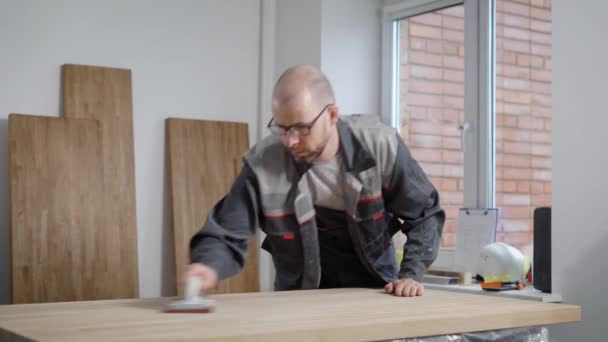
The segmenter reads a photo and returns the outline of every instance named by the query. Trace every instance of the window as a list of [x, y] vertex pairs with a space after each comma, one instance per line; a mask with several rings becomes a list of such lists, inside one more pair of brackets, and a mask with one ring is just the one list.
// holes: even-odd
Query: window
[[450, 268], [456, 243], [458, 209], [462, 207], [474, 208], [497, 207], [500, 215], [495, 239], [511, 244], [531, 256], [533, 211], [535, 207], [551, 205], [551, 35], [550, 0], [525, 2], [510, 0], [409, 1], [392, 4], [383, 9], [383, 111], [386, 121], [400, 129], [400, 134], [439, 192], [447, 217], [438, 265]]

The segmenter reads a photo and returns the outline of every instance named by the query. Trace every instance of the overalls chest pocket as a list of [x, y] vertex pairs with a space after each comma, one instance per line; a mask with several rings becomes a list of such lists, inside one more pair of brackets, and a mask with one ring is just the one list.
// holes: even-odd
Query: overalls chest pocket
[[357, 204], [357, 222], [364, 239], [364, 248], [367, 253], [376, 254], [386, 248], [387, 242], [387, 236], [389, 236], [388, 227], [386, 220], [384, 203], [383, 198], [381, 193], [374, 195], [365, 195], [363, 192]]
[[284, 265], [294, 265], [302, 262], [302, 245], [301, 236], [299, 232], [299, 225], [294, 214], [273, 215], [266, 215], [263, 222], [262, 229], [267, 235], [263, 242], [261, 247], [272, 255], [275, 262]]

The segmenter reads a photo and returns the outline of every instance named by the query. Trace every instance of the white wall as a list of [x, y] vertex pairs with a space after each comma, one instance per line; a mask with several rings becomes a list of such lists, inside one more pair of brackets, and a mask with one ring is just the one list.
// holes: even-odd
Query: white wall
[[65, 0], [61, 1], [27, 0], [0, 0], [0, 290], [0, 304], [9, 302], [10, 275], [8, 239], [7, 119], [8, 113], [24, 113], [57, 116], [60, 110], [60, 64], [71, 63], [131, 68], [133, 76], [134, 135], [140, 287], [140, 296], [146, 297], [170, 294], [173, 283], [173, 254], [165, 240], [170, 239], [165, 186], [164, 120], [168, 117], [179, 117], [248, 122], [252, 143], [257, 133], [260, 2], [229, 0], [183, 0], [177, 1], [121, 0], [99, 1]]
[[381, 0], [324, 0], [322, 6], [321, 66], [332, 83], [340, 109], [343, 114], [363, 113], [372, 114], [380, 114], [380, 66], [381, 44], [381, 24], [380, 9], [382, 5]]
[[576, 341], [605, 341], [608, 337], [606, 313], [608, 309], [608, 265], [608, 207], [606, 199], [608, 192], [608, 153], [606, 149], [606, 132], [608, 125], [608, 100], [606, 82], [608, 78], [608, 68], [605, 58], [608, 54], [608, 44], [605, 38], [608, 3], [601, 0], [589, 0], [577, 2], [566, 0], [553, 0], [553, 169], [552, 254], [554, 289], [563, 295], [564, 302], [582, 305], [583, 322], [551, 328], [551, 335], [561, 342]]

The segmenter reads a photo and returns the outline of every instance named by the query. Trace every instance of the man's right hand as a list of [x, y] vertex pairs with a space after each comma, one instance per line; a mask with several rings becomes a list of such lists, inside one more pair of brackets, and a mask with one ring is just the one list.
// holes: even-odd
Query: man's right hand
[[207, 290], [213, 287], [217, 284], [218, 280], [218, 275], [216, 270], [206, 265], [199, 263], [193, 263], [186, 266], [185, 270], [181, 279], [180, 287], [186, 285], [189, 277], [197, 277], [201, 279], [199, 292], [202, 290]]

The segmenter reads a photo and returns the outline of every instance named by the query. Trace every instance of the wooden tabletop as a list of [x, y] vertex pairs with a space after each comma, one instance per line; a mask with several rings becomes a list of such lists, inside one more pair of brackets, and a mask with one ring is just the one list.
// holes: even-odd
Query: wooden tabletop
[[300, 291], [215, 295], [210, 297], [218, 300], [215, 312], [204, 314], [171, 314], [162, 312], [163, 307], [171, 298], [12, 305], [0, 306], [0, 340], [19, 341], [37, 340], [44, 341], [231, 341], [326, 341], [377, 340], [437, 335], [569, 322], [581, 320], [581, 310], [578, 306], [433, 290], [427, 290], [422, 297], [395, 297], [373, 289], [333, 289]]

